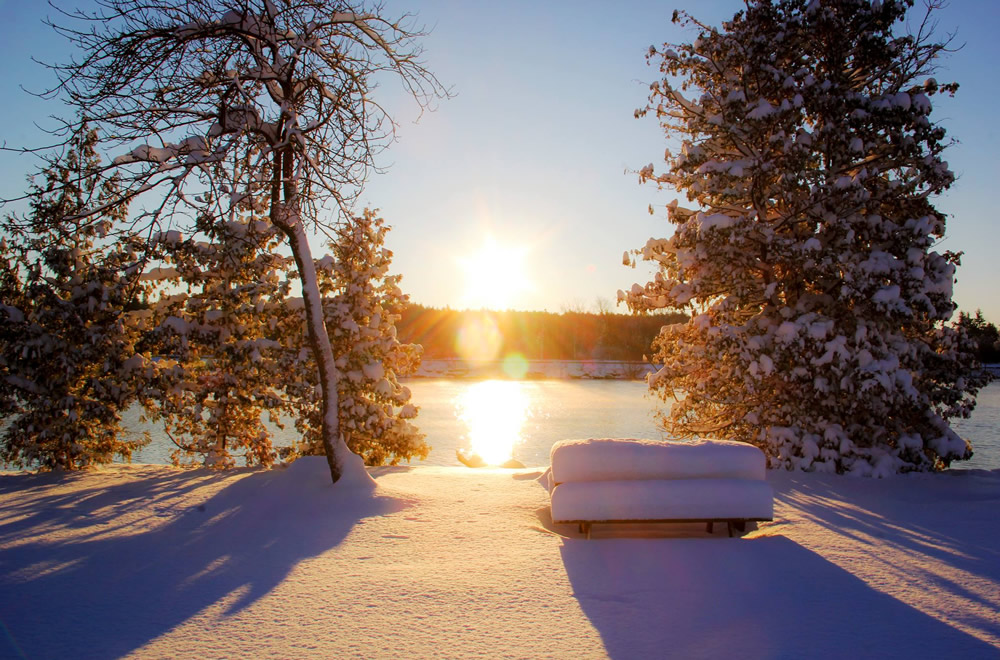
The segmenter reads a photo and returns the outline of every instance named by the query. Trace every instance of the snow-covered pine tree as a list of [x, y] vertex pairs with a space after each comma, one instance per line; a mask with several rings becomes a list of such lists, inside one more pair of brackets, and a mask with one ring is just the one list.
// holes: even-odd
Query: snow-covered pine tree
[[[152, 231], [189, 228], [193, 218], [209, 216], [222, 223], [247, 199], [267, 199], [268, 221], [280, 231], [295, 260], [302, 287], [309, 341], [322, 394], [322, 439], [333, 482], [347, 469], [358, 479], [367, 479], [361, 459], [347, 450], [337, 426], [337, 383], [340, 378], [326, 332], [307, 228], [329, 231], [340, 213], [347, 214], [366, 179], [376, 153], [392, 139], [395, 126], [374, 93], [376, 77], [387, 74], [399, 80], [421, 107], [445, 91], [420, 61], [410, 16], [388, 19], [380, 3], [361, 0], [143, 0], [97, 0], [91, 9], [63, 10], [57, 29], [79, 53], [70, 63], [52, 66], [60, 84], [51, 92], [100, 123], [105, 149], [120, 151], [113, 164], [122, 183], [122, 199], [142, 198], [144, 205], [135, 204], [130, 230], [147, 226]], [[239, 162], [239, 178], [226, 180], [217, 164]]]
[[8, 215], [0, 224], [4, 237], [0, 242], [0, 413], [6, 422], [0, 441], [0, 461], [20, 466], [54, 469], [72, 469], [110, 462], [116, 457], [127, 459], [150, 439], [126, 432], [121, 423], [122, 413], [134, 401], [150, 368], [149, 356], [137, 353], [143, 337], [133, 315], [145, 288], [141, 282], [143, 245], [132, 240], [108, 241], [104, 236], [126, 215], [126, 206], [115, 203], [119, 199], [116, 180], [101, 178], [96, 133], [84, 122], [69, 141], [67, 153], [50, 162], [30, 185], [30, 209], [23, 217]]
[[157, 317], [154, 331], [159, 353], [164, 356], [143, 400], [150, 418], [163, 421], [167, 435], [178, 446], [172, 456], [175, 465], [195, 460], [211, 468], [233, 467], [239, 454], [247, 465], [271, 466], [277, 456], [265, 417], [280, 427], [280, 417], [287, 409], [282, 387], [289, 374], [284, 370], [282, 341], [292, 331], [302, 334], [302, 327], [297, 316], [289, 313], [285, 304], [291, 285], [286, 273], [293, 267], [292, 259], [279, 253], [280, 233], [265, 219], [246, 214], [221, 223], [205, 217], [199, 233], [185, 239], [177, 230], [153, 237], [162, 252], [163, 264], [146, 272], [146, 277], [161, 284], [153, 307]]
[[[383, 246], [389, 227], [373, 211], [366, 209], [363, 214], [340, 226], [331, 245], [332, 254], [316, 262], [328, 331], [331, 338], [337, 367], [344, 376], [338, 386], [338, 406], [339, 426], [350, 449], [362, 456], [368, 465], [398, 464], [402, 460], [425, 457], [430, 449], [423, 440], [424, 436], [411, 422], [419, 410], [411, 402], [411, 390], [398, 382], [398, 378], [412, 374], [420, 364], [420, 345], [400, 343], [394, 327], [409, 299], [399, 288], [400, 276], [389, 273], [392, 253]], [[323, 451], [319, 438], [321, 408], [312, 371], [306, 369], [286, 387], [290, 404], [295, 409], [296, 428], [304, 434], [299, 453], [312, 454]], [[303, 345], [292, 365], [310, 364], [307, 347]]]
[[654, 114], [670, 137], [683, 137], [679, 153], [667, 152], [665, 172], [643, 167], [639, 177], [675, 187], [698, 209], [669, 208], [674, 233], [669, 239], [652, 239], [636, 254], [658, 266], [654, 281], [618, 294], [633, 309], [691, 309], [691, 321], [664, 328], [656, 344], [661, 369], [648, 380], [651, 388], [674, 400], [667, 426], [682, 435], [716, 434], [756, 444], [766, 452], [773, 467], [871, 475], [940, 468], [970, 455], [970, 446], [949, 427], [948, 418], [968, 416], [983, 380], [975, 375], [967, 337], [948, 322], [954, 310], [952, 288], [959, 255], [935, 249], [945, 231], [945, 217], [930, 201], [955, 179], [942, 157], [946, 132], [930, 120], [931, 96], [956, 90], [927, 76], [945, 44], [932, 40], [926, 15], [915, 33], [902, 32], [911, 0], [753, 0], [719, 30], [677, 13], [674, 18], [698, 29], [695, 42], [650, 50], [649, 61], [658, 64], [664, 79], [651, 85], [650, 104], [636, 115]]

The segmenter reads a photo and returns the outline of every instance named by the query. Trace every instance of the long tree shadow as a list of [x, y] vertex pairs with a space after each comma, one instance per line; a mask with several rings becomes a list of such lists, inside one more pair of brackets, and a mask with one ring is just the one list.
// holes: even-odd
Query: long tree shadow
[[[136, 649], [181, 624], [210, 605], [220, 603], [226, 615], [238, 612], [273, 590], [303, 560], [316, 557], [338, 546], [360, 519], [404, 510], [408, 502], [372, 493], [331, 487], [323, 458], [324, 465], [302, 459], [286, 470], [253, 473], [227, 486], [202, 503], [180, 509], [177, 495], [198, 485], [198, 480], [226, 478], [202, 473], [152, 478], [49, 497], [25, 488], [26, 509], [21, 516], [7, 511], [0, 526], [0, 593], [0, 657], [118, 657]], [[166, 517], [153, 526], [148, 519], [149, 515]], [[141, 528], [131, 535], [125, 525]], [[59, 530], [76, 530], [60, 538]], [[164, 506], [156, 507], [157, 498], [163, 497]], [[124, 519], [123, 529], [113, 529]]]
[[601, 636], [611, 658], [670, 657], [684, 658], [927, 657], [992, 657], [996, 648], [876, 590], [848, 572], [784, 537], [767, 537], [755, 539], [648, 539], [564, 540], [561, 554], [576, 599]]
[[835, 533], [865, 543], [871, 543], [872, 538], [952, 563], [957, 562], [970, 570], [991, 569], [993, 577], [1000, 578], [1000, 548], [996, 548], [994, 527], [996, 506], [1000, 501], [1000, 471], [970, 471], [928, 475], [910, 475], [889, 480], [861, 479], [831, 475], [801, 475], [777, 472], [770, 475], [769, 480], [776, 485], [776, 499], [797, 509], [813, 522]]
[[836, 535], [850, 540], [864, 556], [869, 568], [900, 581], [918, 578], [954, 603], [956, 599], [971, 604], [964, 618], [967, 625], [1000, 637], [1000, 620], [994, 614], [1000, 610], [1000, 549], [996, 545], [996, 508], [1000, 500], [1000, 471], [957, 471], [951, 474], [915, 475], [888, 480], [856, 479], [845, 477], [779, 473], [770, 477], [777, 486], [776, 500], [798, 511], [802, 517]]
[[168, 471], [158, 470], [146, 476], [109, 486], [106, 482], [94, 482], [87, 473], [73, 473], [9, 474], [0, 479], [0, 496], [9, 496], [0, 515], [0, 546], [6, 546], [25, 537], [32, 537], [48, 529], [86, 530], [84, 537], [105, 534], [111, 529], [128, 524], [133, 526], [145, 516], [147, 520], [172, 516], [183, 512], [183, 499], [185, 495], [202, 487], [230, 480], [233, 474], [206, 470], [190, 471], [186, 470]]

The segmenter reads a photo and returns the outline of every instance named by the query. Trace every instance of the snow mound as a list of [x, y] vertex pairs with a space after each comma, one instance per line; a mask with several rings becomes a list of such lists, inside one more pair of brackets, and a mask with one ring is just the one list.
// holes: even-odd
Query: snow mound
[[341, 477], [336, 484], [332, 484], [330, 470], [325, 456], [308, 456], [299, 458], [286, 467], [279, 479], [289, 487], [310, 491], [333, 488], [338, 492], [347, 491], [369, 492], [375, 489], [376, 483], [368, 473], [360, 456], [351, 452], [342, 468]]
[[759, 480], [765, 479], [766, 459], [758, 448], [743, 443], [705, 439], [689, 442], [634, 439], [604, 438], [567, 440], [556, 443], [550, 453], [553, 482], [619, 480], [735, 478]]

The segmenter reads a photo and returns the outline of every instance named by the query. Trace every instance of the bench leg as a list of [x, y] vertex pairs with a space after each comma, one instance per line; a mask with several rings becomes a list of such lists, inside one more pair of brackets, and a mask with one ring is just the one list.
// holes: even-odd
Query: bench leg
[[585, 535], [586, 540], [591, 538], [591, 529], [592, 523], [580, 523], [579, 526], [580, 532]]
[[727, 522], [728, 531], [728, 535], [731, 539], [733, 536], [734, 526], [733, 522], [729, 521], [730, 522]]

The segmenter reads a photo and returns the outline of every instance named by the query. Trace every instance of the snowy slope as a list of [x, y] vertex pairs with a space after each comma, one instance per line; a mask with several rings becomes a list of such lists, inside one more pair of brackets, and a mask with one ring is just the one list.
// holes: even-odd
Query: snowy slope
[[330, 487], [323, 458], [268, 472], [242, 470], [220, 474], [155, 466], [115, 466], [84, 474], [0, 475], [0, 638], [0, 657], [282, 657], [699, 658], [996, 657], [1000, 649], [1000, 553], [995, 515], [1000, 499], [1000, 472], [968, 471], [882, 480], [781, 473], [767, 475], [775, 491], [775, 520], [739, 540], [705, 535], [701, 526], [596, 528], [592, 542], [550, 524], [547, 495], [533, 472], [429, 467], [372, 469], [378, 489]]

